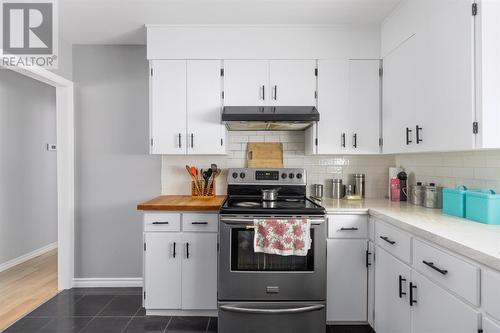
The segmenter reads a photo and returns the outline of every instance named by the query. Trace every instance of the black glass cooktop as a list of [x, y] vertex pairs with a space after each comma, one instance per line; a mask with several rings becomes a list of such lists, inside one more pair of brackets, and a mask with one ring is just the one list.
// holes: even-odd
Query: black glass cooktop
[[275, 201], [263, 201], [260, 196], [228, 196], [221, 207], [220, 214], [287, 214], [294, 215], [305, 214], [321, 215], [325, 213], [325, 211], [323, 207], [304, 197], [280, 197]]

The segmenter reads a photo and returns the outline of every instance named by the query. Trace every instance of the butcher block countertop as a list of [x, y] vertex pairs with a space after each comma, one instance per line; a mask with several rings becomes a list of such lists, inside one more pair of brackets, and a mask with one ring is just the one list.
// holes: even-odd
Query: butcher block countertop
[[163, 195], [142, 203], [137, 206], [137, 210], [154, 211], [218, 211], [225, 198], [225, 195], [219, 195], [211, 199], [201, 199], [195, 200], [189, 195]]

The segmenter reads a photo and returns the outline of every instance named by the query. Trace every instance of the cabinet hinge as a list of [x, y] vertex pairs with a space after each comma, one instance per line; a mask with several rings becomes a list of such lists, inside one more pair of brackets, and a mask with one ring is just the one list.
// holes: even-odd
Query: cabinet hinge
[[318, 138], [315, 138], [315, 146], [318, 146]]
[[315, 99], [319, 98], [318, 97], [318, 93], [319, 92], [315, 91], [314, 96]]
[[475, 16], [476, 16], [478, 11], [477, 4], [478, 3], [473, 3], [472, 6], [472, 15]]
[[479, 130], [479, 126], [478, 122], [473, 122], [473, 134], [478, 134]]
[[144, 251], [146, 251], [146, 242], [144, 242]]
[[144, 290], [143, 296], [145, 300], [146, 298], [146, 292]]
[[224, 99], [224, 91], [222, 91], [221, 94], [222, 99]]
[[383, 138], [379, 138], [379, 146], [383, 146]]
[[150, 145], [153, 146], [154, 141], [152, 137], [150, 140]]
[[315, 68], [315, 75], [317, 78], [318, 74], [318, 68]]
[[151, 71], [151, 76], [153, 76], [153, 68], [151, 68], [150, 73]]
[[382, 77], [383, 75], [383, 69], [381, 66], [379, 69], [379, 76]]
[[223, 77], [224, 75], [224, 68], [221, 68], [220, 71], [220, 76]]

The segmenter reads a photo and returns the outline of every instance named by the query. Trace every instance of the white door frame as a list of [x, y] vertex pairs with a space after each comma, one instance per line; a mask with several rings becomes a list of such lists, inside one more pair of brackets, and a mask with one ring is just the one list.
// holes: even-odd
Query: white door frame
[[56, 104], [57, 172], [57, 204], [58, 258], [58, 290], [68, 289], [73, 287], [74, 270], [74, 216], [75, 212], [74, 205], [74, 113], [73, 82], [62, 77], [46, 69], [33, 66], [22, 67], [19, 66], [15, 67], [1, 67], [4, 69], [8, 69], [56, 88]]

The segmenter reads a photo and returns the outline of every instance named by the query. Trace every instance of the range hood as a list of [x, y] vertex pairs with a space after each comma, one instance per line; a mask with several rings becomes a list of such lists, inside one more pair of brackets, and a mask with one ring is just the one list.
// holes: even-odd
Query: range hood
[[258, 130], [281, 131], [298, 131], [305, 130], [319, 120], [319, 113], [315, 106], [227, 106], [223, 108], [222, 121], [229, 130], [242, 131], [249, 130], [254, 131]]

